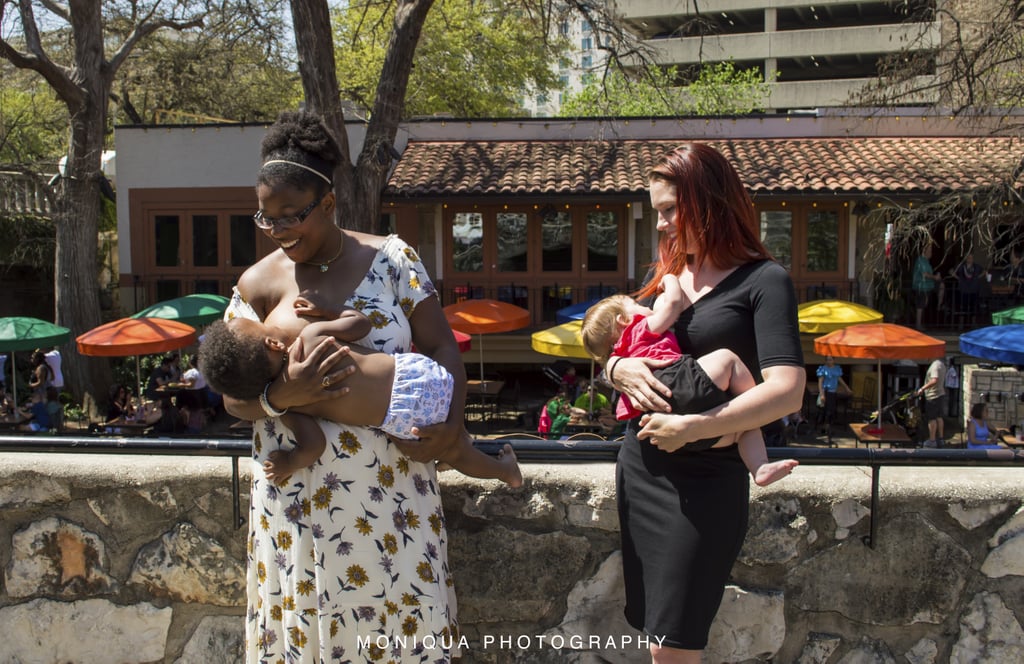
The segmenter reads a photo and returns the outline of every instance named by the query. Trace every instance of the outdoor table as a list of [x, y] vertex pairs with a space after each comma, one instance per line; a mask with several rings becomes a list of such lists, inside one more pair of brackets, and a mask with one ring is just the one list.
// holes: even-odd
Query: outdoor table
[[1006, 432], [1001, 435], [1000, 439], [1003, 444], [1011, 448], [1024, 448], [1024, 439], [1019, 438], [1013, 434]]
[[472, 379], [467, 381], [467, 404], [473, 404], [477, 406], [482, 419], [487, 420], [496, 415], [498, 395], [504, 387], [506, 381], [500, 380], [480, 380]]
[[562, 432], [566, 434], [581, 433], [603, 433], [604, 428], [598, 421], [589, 421], [585, 419], [574, 419], [569, 420]]
[[849, 426], [855, 437], [857, 444], [864, 443], [867, 448], [872, 443], [877, 443], [880, 448], [883, 443], [888, 443], [892, 446], [898, 444], [902, 446], [909, 446], [912, 441], [903, 427], [897, 424], [883, 423], [880, 431], [876, 422], [870, 423], [851, 423]]
[[11, 415], [4, 415], [0, 420], [0, 430], [9, 431], [17, 431], [22, 426], [27, 424], [33, 417], [26, 415], [17, 416]]

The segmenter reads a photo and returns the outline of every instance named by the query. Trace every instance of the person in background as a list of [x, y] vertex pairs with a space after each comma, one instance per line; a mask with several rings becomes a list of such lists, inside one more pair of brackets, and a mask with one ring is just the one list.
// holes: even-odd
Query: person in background
[[609, 381], [646, 414], [628, 423], [617, 461], [617, 488], [627, 621], [651, 638], [650, 654], [653, 662], [700, 663], [709, 632], [747, 532], [750, 477], [736, 446], [688, 451], [689, 443], [775, 423], [802, 406], [806, 373], [801, 347], [794, 287], [786, 269], [772, 259], [760, 239], [758, 221], [751, 199], [734, 167], [721, 154], [706, 144], [689, 142], [666, 153], [647, 174], [651, 205], [657, 214], [658, 258], [636, 297], [652, 298], [665, 274], [677, 276], [690, 304], [673, 327], [680, 344], [696, 358], [723, 347], [737, 353], [757, 382], [756, 386], [701, 414], [672, 414], [666, 399], [672, 392], [651, 373], [669, 362], [646, 358], [612, 357], [603, 368]]
[[580, 410], [588, 417], [595, 418], [599, 416], [603, 411], [610, 410], [610, 403], [608, 398], [603, 394], [597, 390], [595, 384], [585, 379], [580, 379], [580, 395], [573, 404], [573, 407]]
[[576, 367], [570, 364], [561, 378], [561, 387], [565, 388], [567, 398], [571, 401], [575, 400], [579, 391], [579, 385]]
[[4, 383], [0, 383], [0, 416], [4, 417], [13, 416], [16, 407], [12, 395], [8, 392]]
[[572, 404], [569, 395], [569, 388], [565, 383], [559, 388], [558, 393], [545, 404], [544, 408], [550, 420], [550, 424], [546, 433], [547, 438], [552, 439], [557, 439], [561, 437], [571, 418], [571, 412]]
[[1024, 249], [1017, 247], [1010, 252], [1010, 264], [1004, 271], [1003, 278], [1007, 284], [1011, 287], [1011, 296], [1016, 302], [1020, 303], [1024, 298], [1024, 261], [1022, 261], [1022, 254], [1024, 254]]
[[183, 393], [188, 404], [193, 410], [202, 410], [206, 416], [212, 416], [208, 395], [210, 391], [206, 380], [199, 368], [198, 363], [199, 352], [192, 354], [189, 359], [189, 367], [182, 375], [180, 382], [186, 388]]
[[976, 263], [973, 254], [967, 254], [962, 262], [957, 268], [954, 273], [957, 280], [957, 286], [958, 310], [968, 314], [971, 326], [975, 324], [977, 315], [980, 295], [987, 270], [982, 266]]
[[174, 359], [171, 355], [167, 355], [162, 358], [159, 366], [153, 369], [151, 373], [145, 389], [145, 398], [152, 400], [160, 400], [164, 395], [158, 389], [166, 386], [172, 382], [173, 371], [172, 366]]
[[45, 403], [46, 395], [46, 388], [52, 385], [53, 376], [52, 371], [46, 362], [44, 353], [36, 349], [31, 356], [31, 377], [29, 383], [29, 388], [39, 395], [39, 401]]
[[51, 386], [42, 392], [33, 391], [31, 402], [28, 409], [21, 412], [25, 417], [32, 418], [22, 428], [27, 431], [36, 432], [48, 431], [54, 426], [54, 422], [51, 418], [55, 413], [55, 409], [51, 402], [59, 408], [58, 396], [55, 389]]
[[933, 251], [932, 243], [929, 239], [915, 263], [913, 271], [912, 284], [915, 299], [916, 317], [916, 329], [923, 330], [923, 316], [925, 309], [929, 306], [932, 296], [941, 280], [940, 274], [933, 269], [930, 262]]
[[6, 371], [7, 353], [0, 353], [0, 386], [6, 386]]
[[816, 374], [818, 378], [818, 395], [817, 404], [819, 408], [817, 422], [823, 433], [831, 433], [830, 429], [834, 421], [839, 394], [850, 394], [851, 390], [844, 380], [842, 368], [835, 364], [835, 358], [831, 355], [827, 355], [825, 364], [818, 367]]
[[62, 363], [62, 358], [60, 353], [55, 347], [44, 354], [44, 358], [52, 373], [52, 385], [57, 388], [58, 392], [64, 388], [65, 382], [61, 367]]
[[993, 441], [995, 434], [991, 429], [987, 421], [987, 406], [983, 401], [972, 405], [967, 425], [967, 449], [1003, 449], [1001, 445], [997, 444]]
[[917, 391], [918, 396], [924, 396], [923, 414], [928, 426], [929, 438], [923, 442], [923, 447], [930, 448], [936, 448], [945, 446], [944, 435], [944, 414], [946, 410], [946, 393], [945, 384], [946, 366], [942, 358], [933, 361], [926, 372], [924, 384]]
[[130, 397], [127, 387], [121, 384], [116, 384], [111, 387], [110, 394], [106, 416], [106, 423], [117, 422], [125, 422], [131, 420], [135, 415], [135, 410]]

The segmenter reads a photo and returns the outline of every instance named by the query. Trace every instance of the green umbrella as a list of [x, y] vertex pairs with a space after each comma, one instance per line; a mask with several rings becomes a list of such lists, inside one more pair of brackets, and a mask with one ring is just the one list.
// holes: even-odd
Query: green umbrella
[[196, 327], [205, 325], [221, 318], [229, 302], [227, 297], [215, 294], [197, 293], [159, 302], [146, 308], [131, 316], [133, 318], [157, 318], [175, 320]]
[[[2, 317], [0, 321], [0, 351], [18, 351], [29, 350], [62, 344], [70, 338], [70, 329], [40, 319], [29, 317]], [[12, 391], [15, 403], [17, 404], [16, 362], [14, 353], [12, 352]]]
[[1024, 306], [1019, 306], [1014, 308], [992, 313], [992, 322], [996, 325], [1005, 325], [1017, 323], [1024, 323]]

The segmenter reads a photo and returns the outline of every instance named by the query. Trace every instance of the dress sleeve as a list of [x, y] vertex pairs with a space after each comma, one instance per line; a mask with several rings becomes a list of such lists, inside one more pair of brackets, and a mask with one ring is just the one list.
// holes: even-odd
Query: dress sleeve
[[436, 295], [436, 291], [424, 265], [415, 251], [406, 243], [396, 236], [391, 236], [388, 241], [388, 249], [386, 253], [391, 263], [389, 269], [393, 284], [393, 290], [396, 295], [398, 306], [408, 319], [417, 305], [426, 298]]
[[760, 368], [784, 365], [804, 366], [804, 361], [800, 339], [795, 291], [791, 279], [783, 267], [772, 261], [766, 261], [754, 274], [751, 289], [751, 303], [754, 314], [754, 328]]

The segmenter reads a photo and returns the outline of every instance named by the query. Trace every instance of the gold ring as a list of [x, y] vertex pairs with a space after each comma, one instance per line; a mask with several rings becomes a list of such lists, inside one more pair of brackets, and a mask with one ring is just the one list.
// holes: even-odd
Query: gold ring
[[322, 380], [322, 387], [324, 388], [328, 388], [331, 384], [331, 379], [329, 375], [325, 375]]

